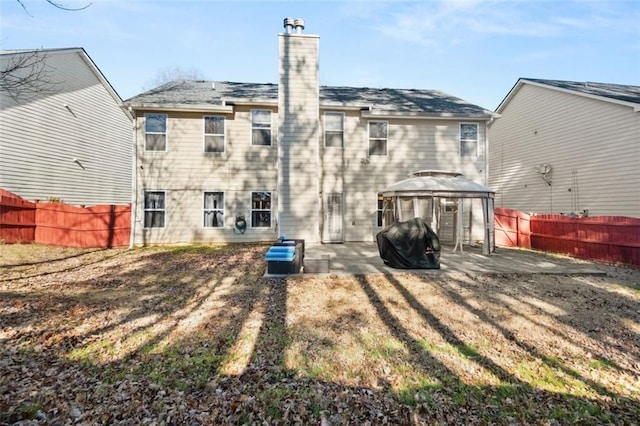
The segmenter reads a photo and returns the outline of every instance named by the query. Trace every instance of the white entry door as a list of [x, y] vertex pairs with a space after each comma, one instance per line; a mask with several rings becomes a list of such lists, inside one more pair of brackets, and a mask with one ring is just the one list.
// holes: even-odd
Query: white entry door
[[324, 227], [323, 238], [324, 242], [333, 243], [344, 243], [343, 208], [343, 193], [328, 193], [325, 200]]

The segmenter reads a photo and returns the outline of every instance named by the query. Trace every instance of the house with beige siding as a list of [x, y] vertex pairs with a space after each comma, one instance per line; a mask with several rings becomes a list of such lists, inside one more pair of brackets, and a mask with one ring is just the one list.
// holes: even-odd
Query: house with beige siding
[[55, 49], [10, 51], [0, 51], [0, 70], [5, 71], [15, 68], [11, 74], [2, 76], [12, 81], [31, 76], [25, 87], [9, 87], [5, 83], [0, 93], [0, 187], [29, 200], [58, 200], [72, 205], [123, 204], [131, 203], [132, 163], [132, 121], [128, 111], [122, 109], [122, 100], [83, 48]]
[[[483, 185], [487, 179], [486, 131], [492, 112], [442, 92], [430, 90], [321, 86], [319, 82], [319, 36], [304, 33], [300, 27], [278, 35], [279, 51], [279, 80], [277, 84], [260, 84], [213, 81], [173, 81], [124, 101], [135, 115], [136, 177], [134, 233], [134, 244], [263, 241], [272, 241], [282, 235], [312, 243], [334, 243], [373, 240], [384, 224], [382, 190], [418, 170], [445, 170], [457, 172]], [[483, 238], [481, 205], [466, 200], [465, 241]], [[441, 220], [443, 235], [453, 233], [453, 220]], [[443, 208], [445, 216], [451, 211]]]
[[495, 111], [501, 117], [490, 125], [489, 185], [496, 191], [495, 205], [535, 213], [571, 214], [597, 216], [603, 215], [640, 217], [640, 108], [640, 86], [585, 82], [531, 79], [519, 79]]

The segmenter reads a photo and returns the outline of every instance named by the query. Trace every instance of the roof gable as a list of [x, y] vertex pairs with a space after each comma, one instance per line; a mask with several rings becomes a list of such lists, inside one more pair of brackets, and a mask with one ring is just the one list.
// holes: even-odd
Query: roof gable
[[588, 97], [610, 102], [626, 105], [632, 107], [637, 111], [640, 110], [640, 86], [612, 84], [608, 83], [586, 82], [521, 78], [517, 82], [500, 104], [496, 110], [497, 114], [501, 112], [521, 87], [526, 84], [562, 91], [576, 95]]
[[[4, 50], [0, 51], [0, 56], [9, 57], [16, 55], [20, 55], [36, 53], [40, 54], [41, 53], [46, 56], [55, 55], [76, 54], [80, 56], [83, 61], [100, 82], [109, 94], [120, 107], [122, 104], [122, 99], [95, 63], [83, 48], [79, 47], [73, 47], [69, 48], [36, 49]], [[128, 111], [125, 111], [126, 115], [131, 119]]]

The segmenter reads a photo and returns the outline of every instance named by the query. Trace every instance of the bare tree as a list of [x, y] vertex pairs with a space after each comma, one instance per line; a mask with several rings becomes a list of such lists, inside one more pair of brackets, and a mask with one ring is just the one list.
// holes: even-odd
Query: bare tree
[[[22, 52], [10, 52], [0, 55], [0, 92], [7, 95], [15, 101], [20, 101], [29, 100], [39, 95], [46, 94], [53, 92], [57, 84], [53, 79], [51, 73], [46, 64], [47, 54], [41, 50], [30, 50]], [[67, 11], [79, 11], [87, 8], [93, 3], [89, 3], [82, 7], [74, 8], [65, 6], [53, 0], [43, 0], [47, 3], [56, 8]], [[23, 0], [16, 0], [28, 15], [32, 16], [24, 4]]]
[[54, 80], [51, 72], [47, 67], [46, 61], [47, 57], [46, 51], [38, 50], [31, 50], [29, 51], [10, 53], [3, 53], [0, 57], [0, 92], [6, 94], [16, 102], [30, 100], [40, 95], [52, 93], [55, 89], [57, 84]]
[[205, 80], [206, 78], [202, 71], [193, 68], [187, 70], [177, 67], [168, 66], [157, 71], [155, 77], [148, 81], [143, 88], [143, 90], [148, 90], [175, 80]]

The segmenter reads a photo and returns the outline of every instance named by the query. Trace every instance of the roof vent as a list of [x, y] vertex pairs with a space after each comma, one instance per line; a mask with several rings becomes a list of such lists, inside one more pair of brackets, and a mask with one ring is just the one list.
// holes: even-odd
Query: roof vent
[[295, 29], [297, 34], [302, 34], [302, 33], [304, 29], [304, 20], [300, 18], [296, 18], [294, 22]]
[[292, 32], [295, 22], [293, 18], [285, 18], [284, 21], [284, 27], [287, 34], [289, 34]]

